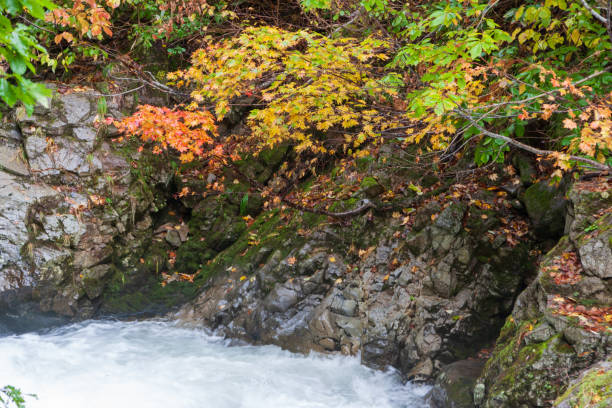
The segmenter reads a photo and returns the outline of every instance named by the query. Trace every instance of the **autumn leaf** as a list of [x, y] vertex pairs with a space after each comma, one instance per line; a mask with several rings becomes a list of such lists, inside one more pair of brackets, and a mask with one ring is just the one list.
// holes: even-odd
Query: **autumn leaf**
[[563, 124], [565, 128], [572, 130], [577, 128], [577, 124], [572, 119], [568, 118], [567, 118], [563, 120]]

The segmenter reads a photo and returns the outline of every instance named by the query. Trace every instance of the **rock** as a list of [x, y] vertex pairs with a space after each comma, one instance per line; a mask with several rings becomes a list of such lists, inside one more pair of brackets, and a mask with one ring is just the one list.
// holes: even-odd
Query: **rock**
[[178, 231], [177, 231], [173, 229], [166, 232], [165, 236], [165, 240], [171, 245], [175, 248], [178, 248], [182, 243], [181, 237]]
[[335, 350], [336, 346], [335, 342], [333, 339], [327, 338], [322, 338], [324, 339], [320, 339], [318, 343], [325, 349], [329, 351], [331, 351]]
[[525, 186], [529, 186], [536, 180], [537, 172], [535, 167], [534, 162], [531, 158], [519, 153], [514, 156], [512, 161], [514, 165], [518, 170], [521, 183]]
[[18, 176], [29, 176], [30, 172], [26, 161], [24, 157], [24, 154], [21, 143], [11, 138], [6, 137], [3, 133], [3, 129], [0, 129], [0, 169]]
[[102, 294], [105, 284], [105, 278], [107, 278], [112, 271], [112, 265], [104, 264], [95, 266], [90, 269], [83, 271], [81, 275], [82, 277], [83, 287], [89, 299], [93, 300], [97, 298]]
[[277, 284], [264, 301], [264, 306], [268, 311], [275, 312], [284, 312], [297, 303], [299, 299], [299, 295], [296, 287], [292, 285], [288, 285], [288, 286]]
[[435, 268], [433, 268], [430, 276], [433, 284], [433, 288], [437, 294], [448, 299], [454, 292], [456, 287], [456, 277], [454, 272], [448, 262], [449, 260], [447, 256], [443, 261], [438, 264]]
[[581, 263], [587, 274], [603, 279], [608, 279], [612, 278], [612, 229], [608, 229], [597, 234], [597, 236], [591, 239], [587, 240], [587, 242], [579, 246], [579, 251]]
[[74, 92], [74, 93], [65, 94], [60, 98], [60, 102], [63, 106], [63, 110], [65, 119], [68, 124], [75, 125], [81, 124], [91, 113], [91, 103], [86, 94]]
[[477, 406], [480, 406], [485, 396], [486, 386], [482, 383], [477, 383], [474, 388], [473, 397], [474, 404]]
[[342, 328], [347, 335], [354, 338], [360, 339], [363, 333], [363, 326], [360, 318], [356, 318], [340, 316], [337, 316], [335, 320], [336, 324], [341, 328]]
[[94, 248], [87, 251], [79, 251], [74, 254], [74, 259], [73, 263], [76, 268], [83, 270], [97, 265], [105, 262], [109, 260], [111, 255], [113, 251], [111, 247], [106, 246], [102, 247]]
[[385, 189], [375, 178], [371, 177], [365, 177], [361, 184], [361, 188], [368, 197], [373, 198], [383, 193]]
[[421, 380], [429, 378], [433, 372], [433, 362], [429, 358], [420, 362], [413, 368], [407, 373], [407, 378], [415, 380]]
[[[611, 203], [601, 193], [599, 184], [595, 190], [587, 181], [586, 185], [575, 184], [570, 191], [570, 201], [567, 231], [569, 235], [562, 238], [552, 250], [542, 257], [537, 276], [516, 301], [511, 315], [502, 329], [491, 358], [487, 363], [482, 375], [478, 382], [483, 385], [483, 392], [478, 395], [481, 406], [487, 408], [510, 408], [522, 406], [550, 406], [552, 401], [557, 399], [556, 405], [565, 408], [579, 406], [580, 380], [569, 383], [569, 379], [579, 377], [586, 367], [610, 360], [610, 337], [603, 327], [593, 331], [589, 327], [597, 320], [590, 317], [590, 309], [580, 303], [591, 302], [601, 308], [609, 308], [612, 290], [609, 285], [608, 268], [612, 261], [612, 253], [605, 247], [609, 240], [608, 232], [609, 228], [608, 213]], [[573, 265], [580, 271], [581, 279], [569, 284], [551, 279], [550, 265], [565, 258], [565, 254], [579, 252], [581, 265]], [[558, 300], [571, 302], [574, 313], [559, 313]], [[558, 393], [569, 385], [568, 393], [560, 398]], [[560, 200], [564, 199], [551, 193], [549, 197]], [[529, 188], [542, 188], [540, 182]]]
[[455, 234], [459, 232], [462, 226], [463, 217], [467, 208], [463, 203], [458, 204], [454, 203], [443, 210], [436, 219], [434, 223], [435, 226], [446, 231], [450, 232], [451, 234]]
[[358, 306], [356, 301], [351, 299], [346, 299], [341, 295], [336, 295], [333, 299], [331, 304], [331, 308], [332, 312], [337, 313], [344, 316], [351, 317], [355, 317], [357, 310], [357, 306]]
[[420, 231], [427, 226], [431, 224], [431, 216], [440, 212], [442, 209], [440, 205], [437, 201], [433, 201], [426, 204], [421, 208], [418, 209], [414, 216], [413, 231]]
[[336, 333], [335, 322], [331, 314], [328, 309], [322, 308], [324, 309], [319, 309], [315, 312], [313, 317], [309, 323], [309, 327], [312, 333], [315, 338], [317, 337], [321, 338], [326, 337], [335, 337]]
[[540, 237], [544, 239], [549, 238], [559, 238], [563, 233], [565, 226], [565, 215], [567, 203], [565, 196], [565, 185], [551, 185], [550, 182], [545, 180], [536, 183], [526, 189], [523, 200], [528, 214], [533, 224], [535, 233]]
[[485, 364], [485, 360], [477, 359], [472, 360], [463, 360], [452, 363], [442, 368], [440, 373], [437, 377], [434, 386], [426, 398], [429, 402], [432, 408], [471, 408], [475, 407], [474, 396], [474, 388], [476, 385], [476, 381], [480, 375]]
[[411, 282], [414, 278], [413, 274], [409, 270], [408, 266], [403, 266], [397, 269], [396, 271], [398, 274], [398, 284], [404, 286], [405, 286]]
[[414, 233], [408, 234], [406, 243], [411, 252], [416, 256], [422, 254], [429, 247], [430, 243], [430, 231], [427, 229], [415, 234]]
[[600, 362], [583, 371], [574, 379], [570, 383], [565, 393], [556, 400], [553, 405], [554, 408], [563, 408], [586, 407], [592, 406], [597, 407], [608, 407], [612, 406], [612, 359], [607, 359], [609, 360]]
[[76, 138], [80, 141], [86, 143], [86, 147], [90, 150], [93, 149], [97, 138], [98, 132], [94, 129], [90, 127], [76, 127], [73, 131]]
[[546, 323], [542, 323], [535, 328], [526, 335], [524, 339], [527, 345], [535, 343], [541, 343], [546, 341], [552, 337], [556, 334], [555, 330], [549, 325]]
[[4, 283], [4, 287], [26, 285], [32, 284], [34, 278], [31, 274], [31, 268], [26, 257], [22, 256], [22, 248], [26, 248], [30, 238], [26, 221], [30, 207], [45, 201], [54, 202], [59, 196], [58, 192], [43, 184], [37, 184], [31, 185], [16, 176], [0, 171], [0, 219], [0, 274]]

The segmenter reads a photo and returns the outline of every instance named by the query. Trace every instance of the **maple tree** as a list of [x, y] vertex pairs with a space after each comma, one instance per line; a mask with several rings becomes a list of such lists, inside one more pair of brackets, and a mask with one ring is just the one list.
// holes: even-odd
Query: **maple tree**
[[[142, 106], [134, 116], [116, 124], [124, 133], [141, 137], [144, 142], [157, 142], [156, 153], [169, 148], [176, 150], [183, 162], [201, 160], [214, 170], [281, 145], [290, 145], [300, 158], [291, 166], [280, 171], [293, 181], [312, 173], [325, 158], [352, 159], [374, 155], [384, 143], [400, 149], [415, 144], [430, 162], [462, 154], [467, 147], [477, 165], [503, 161], [511, 146], [555, 161], [557, 177], [574, 168], [610, 170], [612, 145], [609, 53], [611, 41], [609, 11], [587, 1], [531, 0], [516, 6], [473, 0], [415, 4], [386, 0], [337, 1], [302, 0], [298, 2], [309, 27], [301, 29], [265, 25], [241, 26], [237, 34], [223, 38], [203, 33], [187, 68], [168, 74], [169, 84], [191, 94], [192, 102], [172, 108]], [[180, 43], [201, 28], [236, 20], [242, 3], [200, 0], [167, 3], [150, 0], [140, 2], [65, 0], [57, 8], [48, 3], [46, 17], [38, 10], [35, 34], [49, 46], [62, 48], [53, 59], [38, 45], [39, 61], [55, 68], [61, 55], [66, 70], [75, 59], [75, 50], [95, 58], [119, 51], [103, 44], [112, 39], [114, 47], [126, 39], [132, 41], [128, 52], [118, 59], [141, 78], [144, 72], [129, 54], [139, 44], [146, 48], [160, 40], [170, 56], [187, 50], [181, 46], [167, 47], [165, 42]], [[219, 137], [214, 127], [238, 109], [247, 109], [249, 132]], [[117, 37], [113, 24], [125, 25], [126, 12], [139, 19]], [[6, 93], [5, 101], [14, 103], [18, 98]], [[263, 16], [263, 22], [280, 21], [278, 14], [274, 20]], [[548, 135], [534, 142], [534, 133]], [[150, 75], [140, 82], [151, 85]], [[155, 89], [171, 89], [158, 83]], [[159, 7], [161, 16], [152, 12]]]

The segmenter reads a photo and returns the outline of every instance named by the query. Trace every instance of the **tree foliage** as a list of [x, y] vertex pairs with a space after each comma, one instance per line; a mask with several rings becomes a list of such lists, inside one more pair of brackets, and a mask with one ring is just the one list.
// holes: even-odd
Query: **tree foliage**
[[188, 70], [170, 74], [169, 78], [179, 85], [193, 86], [192, 98], [197, 102], [213, 101], [218, 122], [227, 115], [234, 100], [246, 96], [255, 107], [249, 114], [250, 135], [240, 141], [242, 150], [252, 148], [254, 152], [286, 143], [294, 145], [297, 152], [309, 151], [313, 153], [334, 154], [336, 149], [352, 152], [367, 142], [380, 143], [381, 130], [390, 126], [376, 104], [397, 93], [373, 74], [377, 63], [389, 59], [384, 52], [389, 47], [386, 42], [370, 37], [364, 39], [344, 38], [333, 40], [309, 31], [290, 32], [271, 27], [247, 28], [238, 38], [225, 41], [194, 52], [192, 66]]
[[[460, 155], [468, 148], [477, 166], [502, 161], [512, 147], [554, 159], [558, 175], [573, 168], [607, 170], [612, 163], [610, 68], [612, 25], [607, 5], [593, 0], [529, 0], [521, 3], [474, 0], [407, 2], [388, 0], [298, 0], [283, 5], [273, 2], [193, 0], [183, 2], [152, 0], [62, 0], [57, 8], [46, 0], [31, 0], [3, 6], [8, 16], [24, 8], [33, 21], [27, 26], [5, 17], [2, 53], [6, 62], [0, 86], [3, 100], [11, 106], [21, 99], [30, 110], [36, 101], [45, 103], [45, 89], [31, 81], [37, 68], [62, 66], [66, 71], [78, 60], [108, 58], [120, 63], [139, 82], [150, 85], [152, 76], [144, 67], [151, 49], [168, 56], [192, 54], [190, 59], [167, 59], [168, 71], [168, 85], [190, 94], [191, 99], [171, 108], [142, 106], [134, 116], [116, 124], [122, 132], [156, 144], [155, 153], [173, 148], [184, 162], [198, 160], [210, 166], [227, 165], [245, 157], [281, 145], [289, 145], [299, 156], [297, 167], [306, 168], [323, 157], [356, 158], [373, 154], [385, 143], [401, 149], [413, 144], [430, 157], [446, 158]], [[238, 112], [248, 112], [248, 131], [229, 135], [217, 133], [217, 126]], [[157, 83], [157, 89], [170, 89]]]
[[46, 11], [55, 7], [50, 0], [19, 0], [7, 1], [0, 1], [0, 96], [3, 102], [11, 108], [20, 100], [30, 113], [37, 103], [47, 105], [50, 93], [43, 85], [34, 82], [27, 77], [28, 72], [32, 74], [36, 72], [35, 65], [38, 61], [43, 62], [47, 56], [45, 49], [41, 46], [33, 34], [31, 25], [27, 24], [28, 20], [25, 16], [36, 19], [43, 19]]
[[[0, 388], [0, 403], [3, 408], [25, 408], [25, 395], [21, 391], [21, 390], [13, 386], [8, 385]], [[36, 398], [36, 395], [28, 395], [31, 396]]]

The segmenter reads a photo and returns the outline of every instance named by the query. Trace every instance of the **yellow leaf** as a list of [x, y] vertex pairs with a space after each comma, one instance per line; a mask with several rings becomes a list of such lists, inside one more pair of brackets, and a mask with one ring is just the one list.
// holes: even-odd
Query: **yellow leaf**
[[577, 123], [572, 120], [568, 118], [567, 117], [564, 121], [563, 119], [563, 124], [565, 128], [572, 130], [577, 128]]

